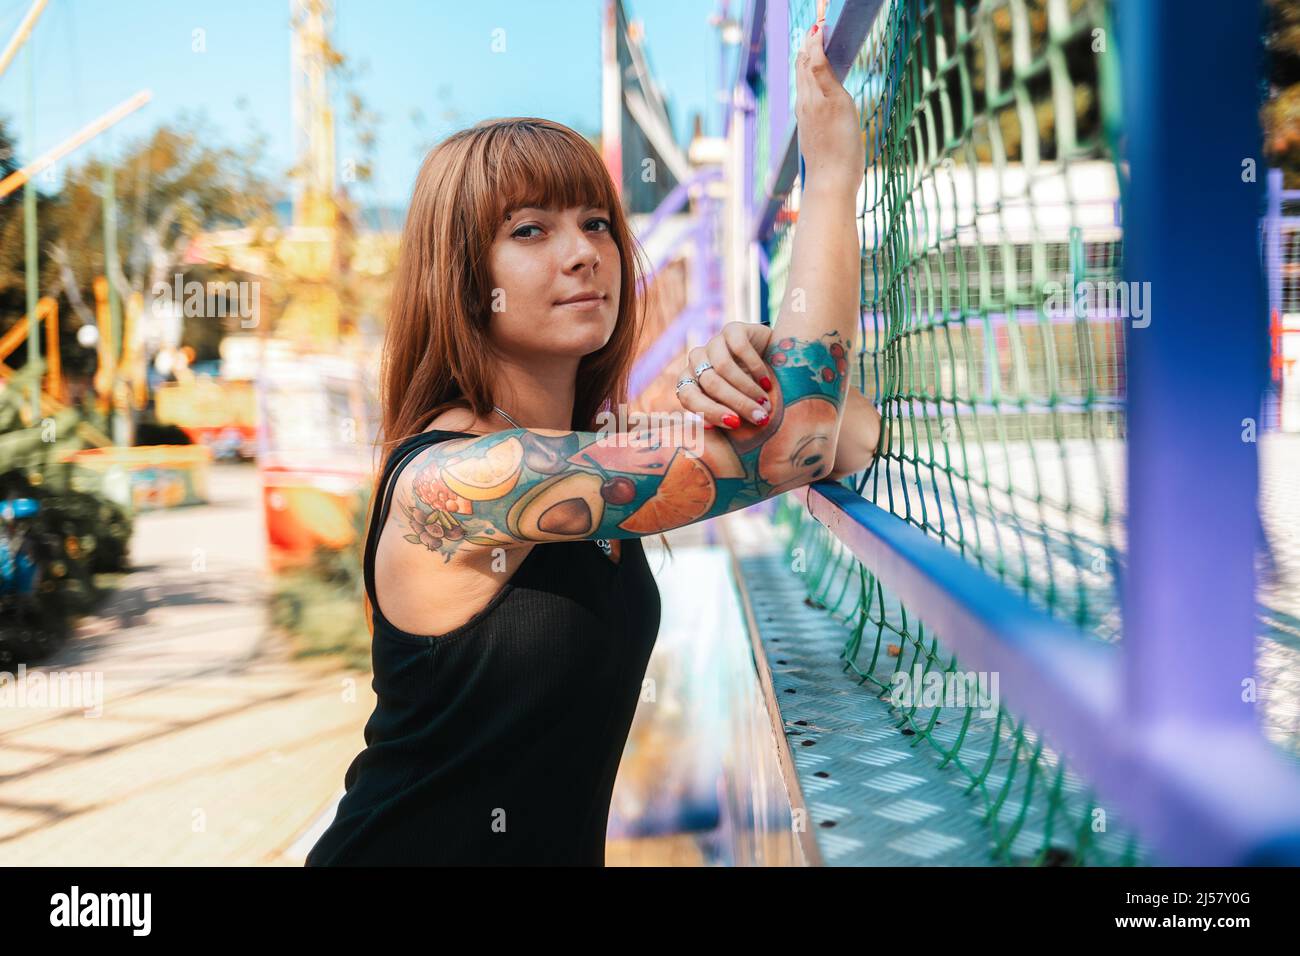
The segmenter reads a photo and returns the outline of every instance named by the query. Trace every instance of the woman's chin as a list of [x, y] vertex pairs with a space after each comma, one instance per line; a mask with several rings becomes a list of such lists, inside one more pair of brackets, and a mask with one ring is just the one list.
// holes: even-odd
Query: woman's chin
[[611, 335], [601, 330], [593, 334], [577, 336], [572, 335], [545, 341], [540, 341], [522, 348], [520, 353], [527, 356], [548, 355], [558, 357], [581, 358], [598, 351], [606, 346]]
[[556, 307], [553, 311], [553, 316], [566, 327], [591, 325], [613, 327], [616, 320], [616, 314], [607, 307], [599, 309], [572, 309], [565, 307]]
[[576, 352], [584, 355], [603, 348], [610, 340], [614, 331], [614, 322], [595, 315], [592, 319], [580, 323], [571, 320], [568, 324], [566, 339]]

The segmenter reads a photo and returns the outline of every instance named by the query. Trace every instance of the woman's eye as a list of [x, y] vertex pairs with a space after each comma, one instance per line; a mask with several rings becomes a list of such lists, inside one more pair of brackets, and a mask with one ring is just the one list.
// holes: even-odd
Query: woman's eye
[[520, 233], [525, 230], [532, 229], [540, 229], [540, 227], [535, 225], [528, 225], [521, 227], [512, 234], [512, 236], [522, 238], [528, 238], [530, 237], [520, 236]]
[[605, 228], [604, 231], [608, 231], [612, 229], [612, 225], [608, 219], [601, 218], [597, 218], [589, 221], [588, 225], [595, 223], [603, 223]]

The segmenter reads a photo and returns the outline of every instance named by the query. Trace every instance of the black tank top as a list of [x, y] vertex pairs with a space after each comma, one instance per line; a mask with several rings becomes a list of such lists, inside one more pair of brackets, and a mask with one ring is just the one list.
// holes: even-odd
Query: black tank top
[[390, 457], [379, 486], [382, 496], [367, 535], [363, 572], [373, 612], [372, 666], [377, 704], [364, 729], [365, 747], [345, 773], [345, 792], [333, 821], [309, 852], [305, 865], [604, 865], [605, 834], [613, 785], [660, 623], [660, 596], [639, 539], [623, 539], [619, 564], [606, 557], [594, 541], [535, 543], [500, 592], [465, 624], [438, 638], [412, 634], [393, 626], [380, 612], [374, 585], [374, 555], [392, 497], [391, 477], [424, 447], [470, 433], [430, 430], [402, 441]]

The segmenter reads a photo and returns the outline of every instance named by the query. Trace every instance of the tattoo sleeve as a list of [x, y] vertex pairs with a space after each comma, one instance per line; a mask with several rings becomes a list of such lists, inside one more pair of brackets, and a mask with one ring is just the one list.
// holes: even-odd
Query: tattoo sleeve
[[450, 557], [466, 546], [503, 546], [532, 541], [632, 538], [651, 535], [740, 509], [825, 477], [832, 469], [838, 427], [848, 380], [847, 351], [836, 331], [814, 339], [787, 337], [771, 342], [764, 357], [773, 381], [771, 416], [763, 426], [746, 423], [735, 429], [704, 430], [696, 418], [624, 432], [563, 432], [539, 429], [510, 429], [488, 435], [442, 442], [417, 455], [404, 469], [396, 487], [392, 519], [403, 524], [405, 540]]

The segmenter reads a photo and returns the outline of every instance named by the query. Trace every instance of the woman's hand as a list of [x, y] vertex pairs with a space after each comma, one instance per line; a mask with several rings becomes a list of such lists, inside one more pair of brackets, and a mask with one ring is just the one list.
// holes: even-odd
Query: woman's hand
[[[762, 358], [774, 333], [771, 327], [756, 323], [730, 322], [708, 344], [689, 352], [686, 377], [696, 378], [696, 385], [684, 387], [678, 394], [680, 405], [705, 419], [705, 429], [720, 426], [729, 431], [742, 426], [741, 417], [760, 425], [767, 421], [766, 413], [771, 411], [771, 401], [762, 393], [771, 391], [773, 384], [771, 369]], [[858, 389], [849, 387], [832, 468], [826, 478], [834, 480], [858, 473], [870, 466], [881, 443], [882, 418], [874, 404]], [[714, 366], [697, 376], [693, 370], [707, 360]]]
[[852, 97], [835, 75], [823, 49], [826, 33], [824, 20], [819, 20], [805, 37], [796, 58], [796, 115], [799, 150], [805, 161], [805, 189], [825, 189], [855, 197], [864, 172], [865, 143], [857, 108]]
[[[684, 377], [694, 378], [697, 384], [684, 386], [677, 394], [682, 407], [701, 416], [705, 422], [704, 428], [721, 427], [731, 430], [740, 426], [742, 417], [749, 422], [761, 425], [767, 421], [772, 407], [767, 394], [774, 386], [771, 370], [762, 359], [772, 335], [772, 329], [764, 324], [734, 321], [729, 323], [704, 346], [689, 350]], [[712, 366], [697, 376], [694, 370], [707, 361]]]

